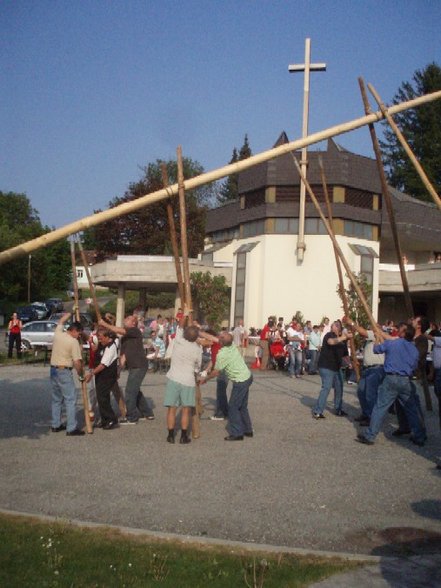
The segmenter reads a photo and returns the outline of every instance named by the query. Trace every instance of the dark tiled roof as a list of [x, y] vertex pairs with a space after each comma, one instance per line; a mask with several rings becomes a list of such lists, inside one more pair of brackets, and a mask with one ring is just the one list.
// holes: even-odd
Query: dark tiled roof
[[[321, 157], [328, 185], [350, 186], [354, 188], [378, 194], [382, 190], [377, 170], [376, 161], [370, 158], [358, 155], [345, 150], [338, 146], [333, 140], [329, 139], [326, 151], [308, 151], [308, 180], [311, 185], [322, 184], [319, 163]], [[239, 193], [245, 193], [262, 187], [271, 186], [300, 185], [300, 177], [294, 164], [292, 154], [286, 154], [243, 171], [238, 176]], [[277, 145], [285, 137], [288, 143], [287, 136], [282, 133], [278, 140]], [[297, 151], [293, 153], [299, 161], [302, 153]]]
[[[354, 188], [381, 195], [381, 185], [375, 160], [348, 152], [330, 138], [326, 151], [309, 151], [308, 181], [312, 186], [322, 185], [318, 157], [322, 158], [327, 184]], [[441, 250], [441, 211], [433, 204], [417, 200], [390, 187], [390, 191], [402, 249], [409, 251]], [[239, 199], [208, 212], [206, 229], [208, 234], [237, 226], [241, 223], [271, 217], [299, 217], [299, 204], [295, 202], [264, 203], [254, 207], [241, 210]], [[291, 154], [287, 154], [239, 173], [239, 193], [242, 194], [272, 186], [298, 186], [300, 179]], [[394, 248], [386, 207], [379, 211], [356, 207], [341, 203], [333, 203], [334, 217], [381, 225], [381, 250], [389, 250]], [[319, 215], [307, 197], [306, 215], [313, 218]], [[275, 145], [289, 142], [286, 134], [282, 132]], [[296, 152], [295, 156], [300, 160], [300, 152]]]

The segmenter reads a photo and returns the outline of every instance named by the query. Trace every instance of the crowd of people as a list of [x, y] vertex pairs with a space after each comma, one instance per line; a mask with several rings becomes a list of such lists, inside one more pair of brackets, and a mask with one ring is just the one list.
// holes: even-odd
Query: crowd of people
[[[181, 409], [180, 425], [181, 431], [180, 444], [190, 443], [189, 431], [196, 403], [196, 388], [212, 378], [216, 378], [216, 408], [212, 420], [227, 420], [228, 441], [239, 441], [254, 434], [248, 407], [248, 393], [254, 377], [244, 358], [250, 339], [257, 341], [254, 367], [262, 370], [285, 369], [291, 378], [300, 378], [305, 374], [321, 376], [321, 388], [312, 412], [314, 420], [324, 419], [329, 393], [334, 389], [334, 414], [340, 417], [347, 416], [343, 403], [343, 387], [345, 380], [356, 382], [355, 360], [361, 359], [361, 371], [357, 387], [361, 414], [355, 419], [360, 427], [359, 442], [372, 446], [388, 411], [395, 410], [399, 425], [392, 435], [399, 437], [409, 435], [411, 441], [421, 447], [427, 438], [420, 396], [430, 401], [429, 379], [433, 379], [441, 417], [441, 329], [421, 315], [394, 326], [392, 320], [368, 330], [347, 317], [331, 322], [326, 316], [319, 326], [307, 321], [302, 325], [295, 318], [286, 325], [283, 319], [271, 317], [260, 331], [247, 330], [240, 319], [233, 328], [216, 333], [195, 323], [186, 326], [187, 319], [180, 310], [174, 319], [164, 319], [159, 315], [150, 327], [151, 349], [146, 351], [143, 335], [144, 320], [135, 314], [127, 316], [122, 327], [117, 327], [111, 317], [100, 320], [95, 337], [91, 342], [91, 360], [89, 373], [84, 374], [79, 363], [77, 339], [81, 333], [81, 324], [73, 322], [67, 331], [62, 328], [69, 315], [63, 315], [55, 335], [51, 366], [51, 377], [53, 389], [52, 431], [58, 432], [65, 429], [69, 435], [83, 434], [77, 425], [72, 408], [72, 367], [88, 382], [94, 380], [100, 418], [94, 423], [106, 430], [127, 424], [135, 424], [141, 419], [154, 419], [151, 403], [142, 395], [141, 386], [149, 368], [149, 361], [169, 353], [170, 359], [163, 405], [167, 408], [167, 442], [175, 443], [177, 409]], [[356, 336], [363, 341], [356, 358], [352, 357], [347, 343]], [[124, 396], [118, 385], [119, 373], [125, 366], [129, 371]], [[111, 393], [119, 403], [121, 416], [117, 416], [111, 404]], [[61, 423], [61, 403], [66, 403], [67, 423]], [[427, 356], [429, 347], [433, 347], [432, 369], [428, 370]], [[228, 400], [227, 387], [230, 380], [233, 386]]]

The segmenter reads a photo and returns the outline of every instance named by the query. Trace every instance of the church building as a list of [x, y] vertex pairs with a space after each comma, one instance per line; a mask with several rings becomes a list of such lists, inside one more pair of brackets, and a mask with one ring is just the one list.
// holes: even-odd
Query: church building
[[[299, 310], [307, 320], [318, 324], [325, 315], [333, 319], [342, 316], [342, 303], [337, 293], [338, 277], [332, 242], [308, 194], [306, 194], [304, 252], [303, 261], [296, 254], [299, 225], [300, 197], [300, 177], [290, 153], [241, 172], [238, 177], [239, 199], [207, 212], [206, 246], [201, 258], [205, 264], [227, 262], [232, 264], [232, 287], [230, 325], [242, 318], [247, 326], [261, 328], [271, 314], [282, 317], [287, 321]], [[387, 224], [386, 211], [382, 211], [381, 185], [375, 160], [349, 152], [330, 139], [326, 151], [309, 151], [307, 179], [326, 216], [326, 207], [319, 163], [321, 159], [326, 177], [328, 193], [332, 202], [333, 228], [338, 243], [353, 273], [363, 273], [372, 288], [371, 306], [377, 319], [380, 302], [380, 245], [383, 229]], [[434, 231], [430, 236], [430, 243], [425, 240], [418, 263], [430, 261], [429, 256], [441, 241], [441, 215], [434, 205], [419, 202], [426, 211], [426, 222], [434, 224]], [[395, 292], [396, 302], [394, 312], [403, 312], [402, 290], [399, 285]], [[389, 235], [385, 262], [394, 263]], [[286, 134], [282, 132], [275, 146], [288, 142]], [[300, 161], [301, 153], [295, 151], [294, 156]], [[411, 255], [418, 258], [418, 251], [412, 251]], [[392, 304], [389, 290], [388, 305]]]

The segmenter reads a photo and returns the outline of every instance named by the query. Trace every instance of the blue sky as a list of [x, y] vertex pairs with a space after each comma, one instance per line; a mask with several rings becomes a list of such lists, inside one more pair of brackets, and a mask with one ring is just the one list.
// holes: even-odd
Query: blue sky
[[[140, 167], [158, 159], [176, 158], [176, 146], [182, 145], [184, 155], [201, 162], [207, 172], [228, 163], [234, 146], [240, 148], [246, 132], [254, 154], [269, 149], [284, 129], [291, 140], [301, 136], [303, 93], [303, 74], [289, 74], [288, 64], [304, 62], [305, 37], [311, 38], [312, 62], [327, 62], [327, 72], [311, 73], [310, 133], [362, 116], [363, 112], [357, 79], [361, 76], [375, 86], [385, 102], [390, 102], [403, 81], [411, 80], [415, 71], [434, 61], [441, 65], [441, 2], [437, 0], [293, 0], [289, 1], [211, 0], [125, 0], [91, 1], [3, 0], [0, 5], [0, 81], [2, 89], [0, 116], [0, 191], [25, 192], [44, 223], [56, 228], [105, 208], [113, 197], [123, 195], [129, 183], [141, 178]], [[346, 148], [360, 154], [373, 155], [366, 127], [336, 140]]]

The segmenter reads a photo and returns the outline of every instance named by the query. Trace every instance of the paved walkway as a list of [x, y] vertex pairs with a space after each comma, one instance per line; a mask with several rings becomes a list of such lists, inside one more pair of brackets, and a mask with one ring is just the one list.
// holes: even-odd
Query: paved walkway
[[[433, 586], [441, 583], [439, 555], [441, 551], [441, 472], [434, 467], [441, 454], [441, 438], [435, 412], [426, 415], [430, 441], [420, 449], [405, 439], [397, 440], [390, 436], [395, 424], [392, 416], [374, 446], [362, 446], [354, 441], [357, 431], [353, 418], [358, 414], [354, 386], [345, 388], [346, 407], [350, 418], [337, 418], [329, 411], [324, 421], [314, 421], [310, 415], [320, 384], [317, 376], [292, 381], [283, 373], [257, 373], [251, 390], [250, 407], [256, 437], [235, 443], [224, 443], [224, 423], [207, 420], [214, 410], [215, 384], [211, 382], [202, 388], [205, 407], [201, 438], [186, 446], [166, 444], [165, 410], [162, 406], [165, 376], [149, 373], [143, 391], [154, 403], [157, 420], [110, 431], [95, 430], [94, 434], [79, 438], [50, 433], [50, 392], [47, 367], [33, 366], [0, 367], [0, 509], [80, 520], [207, 540], [234, 541], [250, 546], [254, 544], [306, 551], [378, 556], [374, 566], [331, 579], [320, 586]], [[392, 575], [393, 570], [404, 574], [405, 582]], [[415, 572], [421, 583], [412, 584]]]

